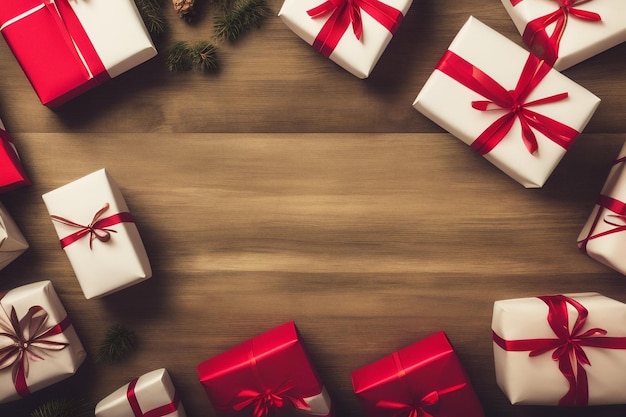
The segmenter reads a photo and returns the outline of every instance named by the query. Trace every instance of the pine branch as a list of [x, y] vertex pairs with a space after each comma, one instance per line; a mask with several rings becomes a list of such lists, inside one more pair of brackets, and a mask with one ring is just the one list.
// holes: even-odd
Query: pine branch
[[170, 71], [187, 71], [191, 70], [193, 66], [193, 62], [192, 57], [193, 51], [191, 47], [188, 42], [181, 41], [173, 44], [170, 49], [167, 57], [166, 62], [167, 66]]
[[255, 26], [260, 26], [263, 20], [272, 13], [264, 0], [235, 0], [230, 2], [225, 11], [222, 15], [215, 18], [214, 29], [216, 38], [222, 40], [226, 39], [230, 41], [234, 41], [244, 32]]
[[87, 407], [82, 406], [78, 401], [68, 398], [57, 398], [59, 399], [54, 399], [47, 402], [35, 409], [30, 415], [30, 417], [76, 417], [80, 415], [88, 415], [87, 411]]
[[136, 336], [135, 332], [119, 324], [113, 326], [108, 330], [103, 343], [99, 348], [96, 357], [96, 361], [100, 363], [112, 363], [121, 360], [134, 350], [136, 346]]
[[166, 27], [166, 23], [163, 12], [162, 3], [160, 0], [135, 0], [135, 2], [142, 18], [150, 34], [157, 36], [165, 32]]
[[193, 66], [197, 69], [203, 71], [211, 71], [217, 69], [218, 65], [217, 56], [217, 47], [213, 44], [206, 41], [201, 41], [193, 46], [192, 51], [193, 54], [192, 57]]

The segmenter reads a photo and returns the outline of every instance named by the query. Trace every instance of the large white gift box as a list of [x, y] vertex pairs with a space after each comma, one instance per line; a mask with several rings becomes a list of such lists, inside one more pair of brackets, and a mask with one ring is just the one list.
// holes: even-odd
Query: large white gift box
[[503, 300], [494, 302], [492, 326], [495, 367], [497, 382], [512, 404], [561, 405], [577, 406], [626, 403], [626, 305], [596, 293], [567, 294]]
[[0, 358], [0, 363], [4, 366], [0, 370], [0, 402], [6, 402], [15, 400], [67, 378], [75, 373], [87, 356], [73, 326], [50, 281], [41, 281], [16, 288], [5, 293], [0, 293]]
[[186, 417], [185, 411], [170, 377], [166, 369], [158, 369], [147, 373], [121, 387], [102, 400], [95, 406], [95, 417], [116, 417], [139, 416]]
[[626, 258], [624, 254], [626, 250], [626, 143], [613, 165], [594, 207], [578, 238], [578, 246], [585, 253], [594, 259], [626, 275]]
[[501, 0], [504, 6], [527, 45], [533, 52], [553, 65], [557, 70], [561, 71], [619, 44], [626, 41], [626, 3], [622, 0], [588, 0], [584, 1], [558, 0]]
[[278, 15], [292, 31], [327, 57], [357, 77], [363, 79], [368, 77], [379, 60], [414, 0], [355, 0], [355, 8], [359, 11], [362, 24], [362, 33], [358, 39], [354, 28], [360, 26], [349, 18], [351, 6], [347, 0], [332, 1], [324, 0], [285, 0]]
[[157, 53], [133, 0], [56, 0], [52, 1], [30, 0], [13, 1], [3, 0], [0, 9], [0, 30], [43, 104], [53, 107], [58, 106], [80, 94], [150, 59]]
[[77, 277], [86, 298], [101, 297], [138, 283], [152, 276], [150, 263], [136, 225], [123, 196], [118, 186], [105, 169], [102, 169], [47, 193], [42, 196], [59, 238]]
[[0, 203], [0, 269], [4, 268], [23, 253], [29, 246], [21, 232], [2, 203]]
[[[471, 16], [454, 39], [446, 53], [419, 93], [413, 104], [416, 109], [465, 143], [477, 150], [494, 165], [527, 188], [541, 188], [575, 139], [588, 123], [599, 104], [600, 99], [475, 18]], [[460, 77], [470, 78], [466, 83], [469, 87], [459, 81]]]

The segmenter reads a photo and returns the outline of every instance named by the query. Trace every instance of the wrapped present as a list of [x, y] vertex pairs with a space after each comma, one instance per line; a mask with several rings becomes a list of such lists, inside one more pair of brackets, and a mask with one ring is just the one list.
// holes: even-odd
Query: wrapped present
[[626, 305], [596, 293], [582, 293], [567, 295], [555, 295], [495, 301], [492, 324], [495, 367], [497, 383], [513, 404], [577, 406], [626, 403], [626, 393], [623, 388], [626, 384], [626, 322], [621, 318], [626, 317]]
[[0, 202], [0, 269], [4, 268], [23, 253], [29, 246], [27, 242], [17, 226], [4, 206]]
[[482, 407], [457, 356], [444, 332], [438, 332], [401, 350], [357, 370], [352, 373], [352, 380], [354, 391], [364, 407], [369, 417], [422, 416], [439, 417], [484, 417]]
[[176, 390], [166, 369], [159, 369], [147, 373], [121, 387], [102, 400], [95, 407], [95, 417], [127, 417], [131, 416], [138, 417], [185, 417], [186, 415]]
[[504, 172], [526, 187], [537, 188], [543, 185], [578, 135], [587, 124], [599, 104], [599, 98], [550, 67], [545, 63], [471, 16], [456, 37], [413, 103], [416, 109], [477, 151]]
[[30, 185], [30, 182], [22, 165], [15, 147], [12, 141], [11, 136], [7, 133], [1, 120], [0, 121], [0, 193], [6, 192], [23, 186]]
[[149, 261], [142, 241], [132, 215], [119, 188], [105, 169], [97, 171], [43, 195], [43, 199], [47, 208], [58, 236], [72, 266], [86, 298], [100, 297], [133, 285], [151, 277], [152, 273]]
[[0, 294], [0, 402], [6, 402], [15, 400], [67, 378], [75, 373], [86, 357], [85, 352], [73, 326], [50, 281], [43, 281], [22, 286]]
[[626, 3], [622, 0], [501, 0], [504, 6], [531, 51], [561, 71], [602, 52], [626, 40]]
[[136, 66], [156, 55], [156, 51], [133, 0], [25, 0], [19, 1], [1, 0], [0, 15], [0, 30], [42, 103], [51, 107], [55, 107]]
[[333, 415], [330, 398], [319, 377], [313, 367], [301, 341], [294, 323], [289, 322], [251, 339], [229, 350], [202, 363], [198, 367], [199, 378], [217, 414], [221, 416], [254, 417], [268, 417], [279, 411], [281, 416], [312, 416], [329, 417]]
[[318, 51], [354, 75], [362, 79], [367, 78], [370, 74], [397, 30], [403, 18], [412, 4], [411, 0], [286, 0], [278, 14], [290, 29]]
[[589, 217], [578, 238], [578, 246], [581, 251], [596, 260], [626, 275], [626, 258], [623, 253], [626, 248], [626, 231], [626, 144], [624, 144], [618, 158], [613, 164], [603, 188]]

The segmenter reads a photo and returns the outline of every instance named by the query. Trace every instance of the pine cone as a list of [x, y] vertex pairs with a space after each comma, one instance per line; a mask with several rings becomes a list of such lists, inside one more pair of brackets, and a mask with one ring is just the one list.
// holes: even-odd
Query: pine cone
[[172, 0], [175, 9], [178, 13], [181, 18], [189, 22], [192, 18], [194, 14], [194, 0]]

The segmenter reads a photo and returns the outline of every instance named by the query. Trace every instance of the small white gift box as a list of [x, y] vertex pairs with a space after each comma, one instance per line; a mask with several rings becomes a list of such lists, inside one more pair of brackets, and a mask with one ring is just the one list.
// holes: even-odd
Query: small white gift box
[[575, 139], [588, 123], [600, 102], [599, 98], [533, 56], [503, 36], [471, 16], [453, 41], [448, 50], [412, 104], [416, 109], [465, 143], [479, 151], [486, 159], [527, 188], [541, 188]]
[[513, 404], [554, 405], [577, 405], [626, 404], [626, 392], [623, 388], [626, 384], [626, 304], [595, 293], [566, 294], [495, 301], [493, 310], [492, 331], [493, 329], [495, 367], [497, 383]]
[[95, 417], [122, 417], [142, 415], [157, 415], [163, 417], [186, 417], [185, 412], [175, 388], [166, 369], [158, 369], [145, 374], [123, 386], [102, 400], [95, 407]]
[[570, 2], [574, 5], [567, 5], [565, 0], [501, 0], [504, 6], [529, 48], [538, 55], [553, 65], [555, 69], [561, 71], [619, 44], [626, 41], [626, 3], [622, 0], [598, 0]]
[[42, 196], [62, 245], [74, 270], [86, 298], [100, 297], [133, 285], [151, 277], [152, 273], [147, 254], [137, 228], [120, 189], [104, 168], [47, 193]]
[[626, 258], [624, 254], [626, 247], [626, 144], [625, 144], [609, 173], [608, 177], [592, 211], [578, 238], [578, 246], [585, 253], [594, 259], [626, 275]]
[[83, 347], [50, 281], [41, 281], [16, 288], [0, 295], [0, 334], [0, 362], [7, 367], [0, 369], [0, 402], [6, 402], [15, 400], [67, 378], [75, 373], [86, 357]]
[[0, 30], [43, 104], [56, 107], [111, 78], [115, 77], [153, 57], [157, 53], [133, 0], [56, 0], [52, 1], [24, 0], [19, 2], [4, 2], [0, 14]]
[[2, 203], [0, 203], [0, 269], [4, 268], [23, 253], [29, 246], [19, 229]]
[[350, 5], [346, 2], [332, 2], [325, 0], [285, 0], [278, 15], [292, 31], [327, 57], [357, 77], [363, 79], [368, 77], [383, 53], [412, 3], [412, 0], [384, 0], [356, 1], [355, 8], [361, 12], [362, 32], [358, 39], [354, 29], [359, 24], [350, 21]]

